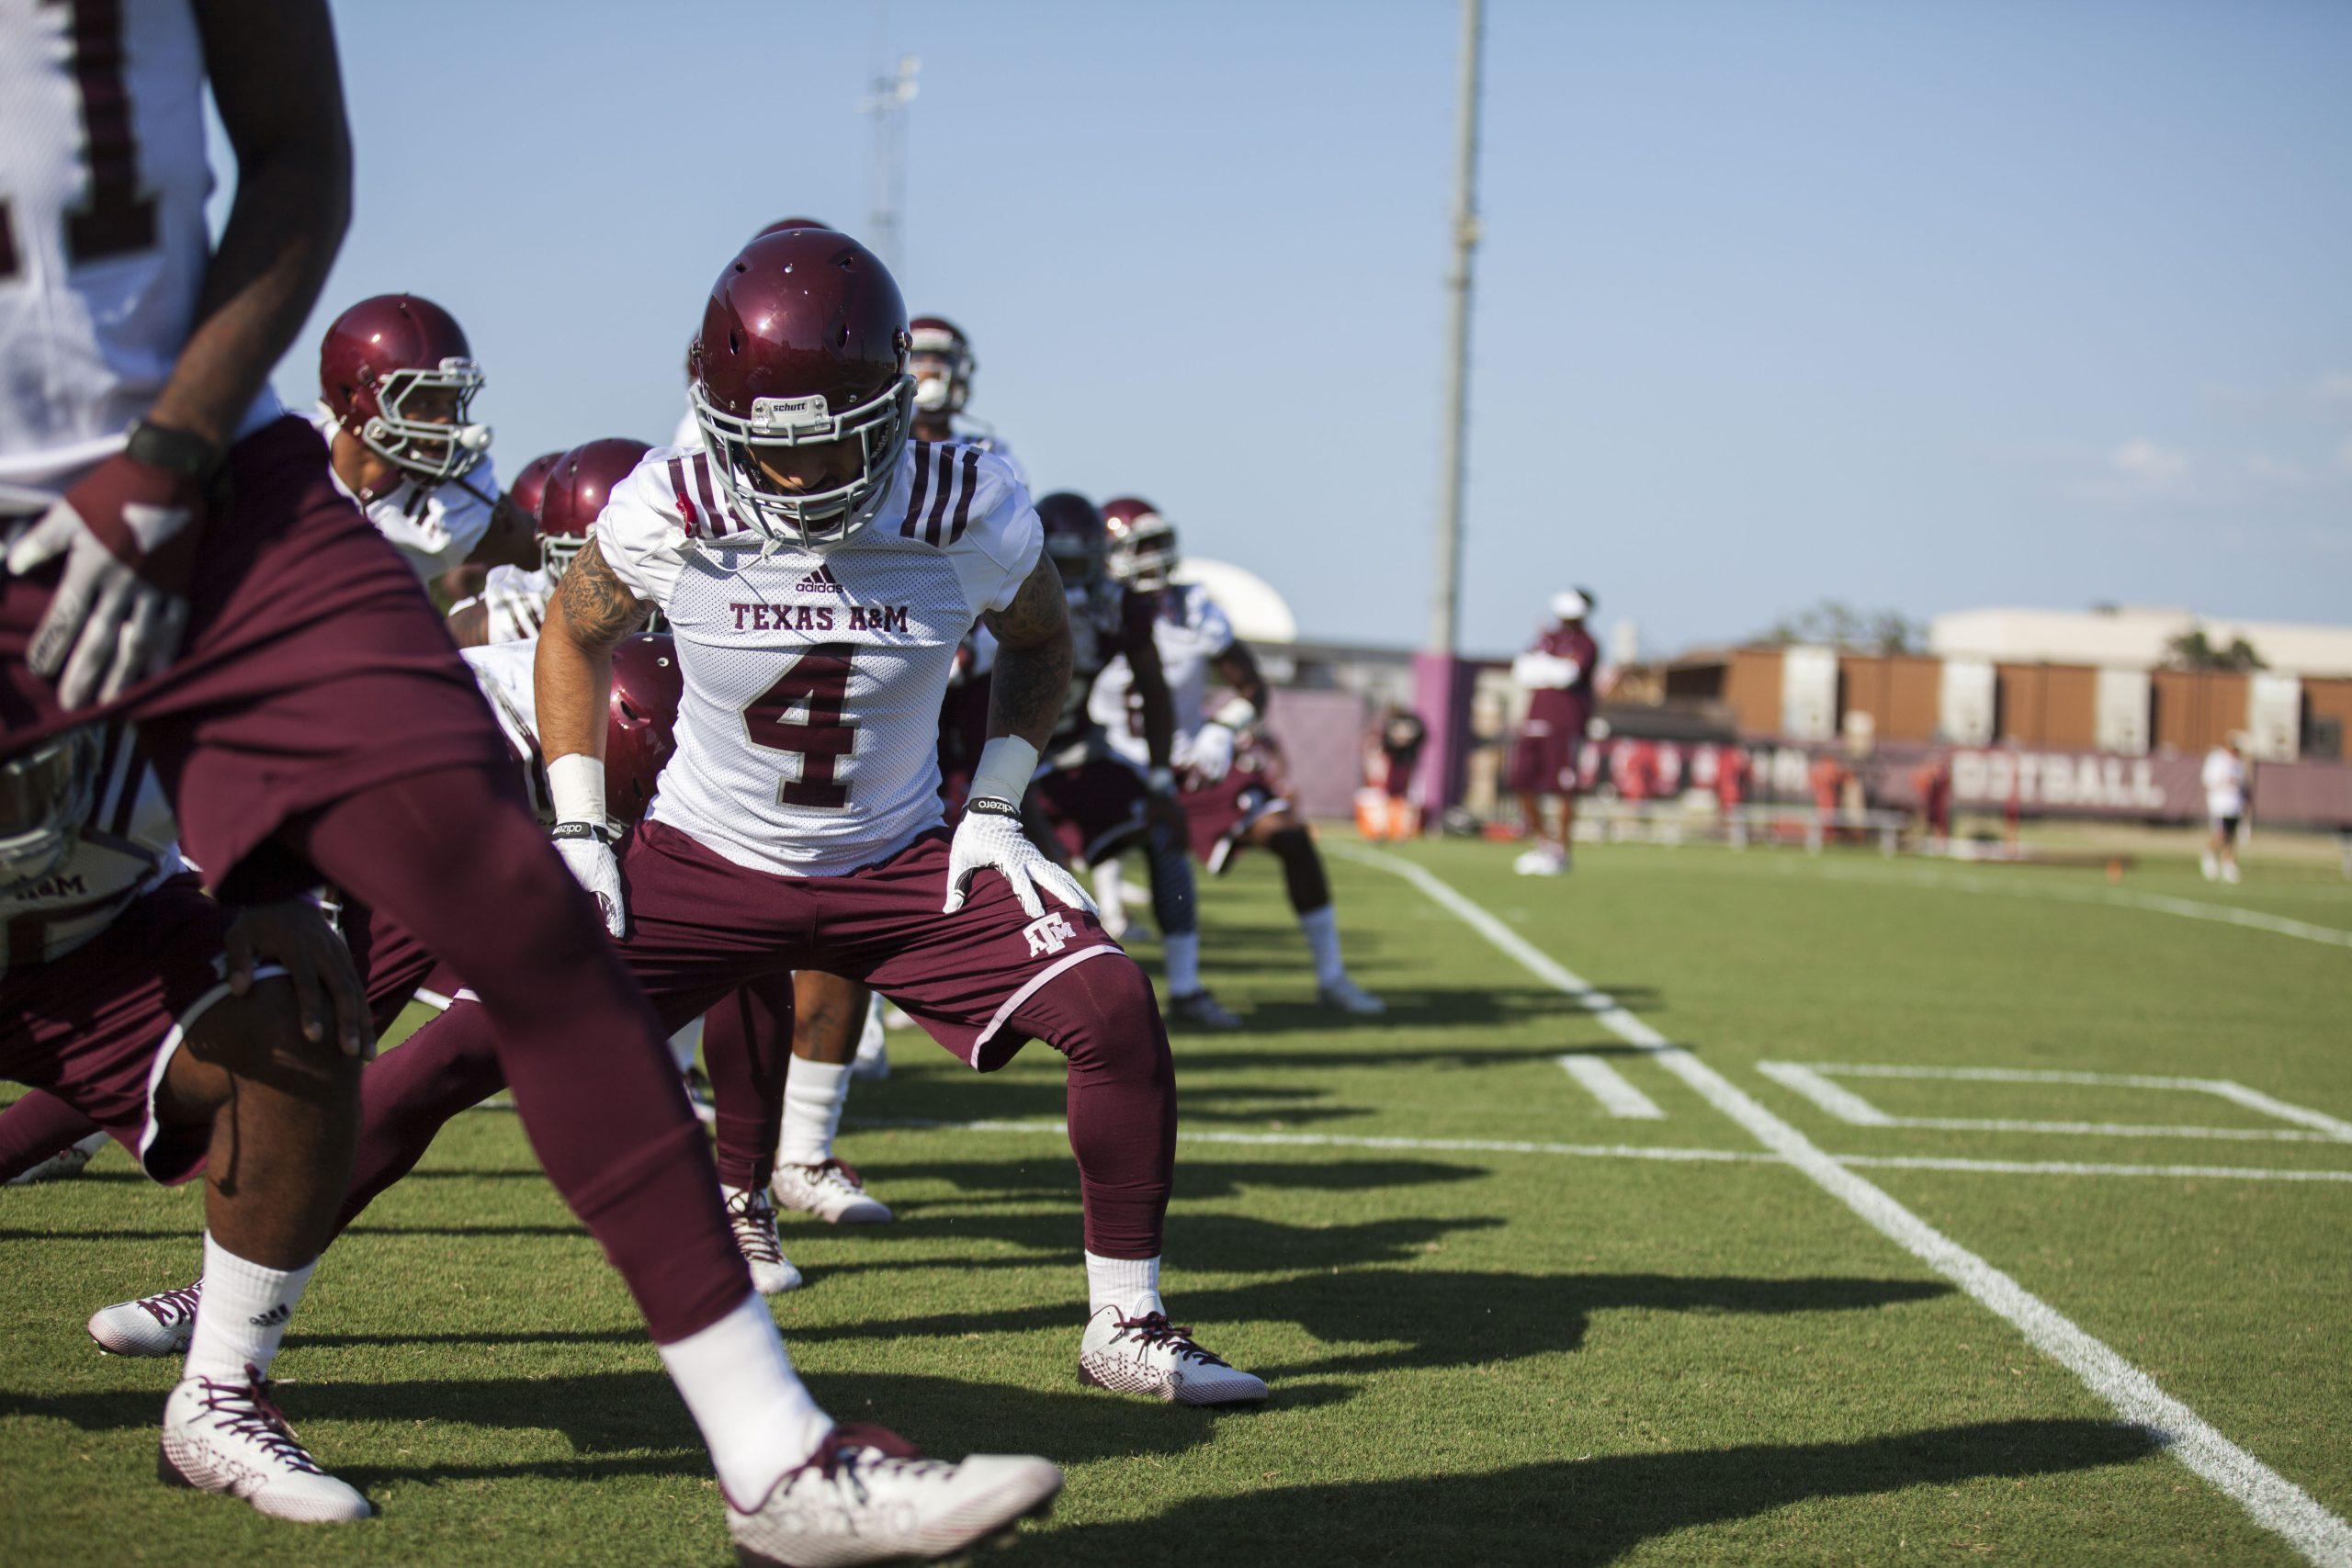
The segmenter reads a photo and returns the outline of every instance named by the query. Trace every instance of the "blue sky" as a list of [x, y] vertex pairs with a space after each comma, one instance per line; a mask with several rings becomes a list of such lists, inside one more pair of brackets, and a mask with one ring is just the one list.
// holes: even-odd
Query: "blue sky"
[[[1587, 582], [1656, 649], [1736, 637], [1826, 595], [1918, 615], [1987, 604], [2167, 603], [2224, 615], [2342, 621], [2352, 543], [2352, 6], [2332, 4], [1568, 4], [1490, 0], [1463, 626], [1474, 651], [1519, 646], [1555, 584]], [[981, 360], [973, 409], [999, 424], [1045, 488], [1152, 497], [1201, 552], [1248, 564], [1284, 592], [1309, 634], [1412, 644], [1422, 637], [1435, 504], [1457, 15], [1450, 4], [897, 4], [888, 41], [923, 62], [910, 129], [905, 293], [967, 326]], [[680, 360], [708, 282], [751, 229], [787, 211], [866, 227], [869, 128], [856, 109], [877, 55], [871, 4], [633, 5], [358, 0], [335, 7], [358, 149], [357, 215], [320, 317], [279, 378], [289, 398], [313, 390], [315, 333], [353, 298], [403, 288], [439, 299], [465, 321], [492, 379], [482, 404], [506, 463], [608, 433], [663, 438], [681, 407]]]

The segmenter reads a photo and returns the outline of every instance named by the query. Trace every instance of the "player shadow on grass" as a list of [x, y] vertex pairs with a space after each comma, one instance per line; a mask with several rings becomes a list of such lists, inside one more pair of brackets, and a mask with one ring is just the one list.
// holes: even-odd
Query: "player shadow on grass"
[[[1174, 1170], [1174, 1199], [1179, 1201], [1240, 1197], [1252, 1189], [1332, 1191], [1379, 1190], [1489, 1178], [1494, 1172], [1485, 1168], [1418, 1159], [1377, 1158], [1256, 1162], [1205, 1159], [1189, 1150], [1181, 1155]], [[960, 1205], [1076, 1200], [1080, 1190], [1076, 1166], [1057, 1149], [1054, 1157], [989, 1161], [874, 1161], [866, 1173], [897, 1185], [911, 1181], [941, 1181], [957, 1189], [950, 1201]], [[919, 1212], [920, 1205], [910, 1201], [908, 1212]]]
[[[1780, 1279], [1654, 1275], [1537, 1275], [1417, 1269], [1332, 1269], [1226, 1288], [1173, 1289], [1169, 1310], [1186, 1323], [1216, 1325], [1209, 1342], [1239, 1352], [1244, 1362], [1284, 1390], [1302, 1378], [1393, 1372], [1403, 1369], [1486, 1366], [1580, 1348], [1592, 1314], [1607, 1310], [1778, 1314], [1872, 1310], [1932, 1299], [1951, 1292], [1942, 1282], [1826, 1277]], [[1032, 1333], [1068, 1325], [1068, 1307], [1053, 1305], [797, 1327], [794, 1337], [811, 1340], [891, 1337], [965, 1337], [974, 1334]], [[1295, 1324], [1317, 1352], [1286, 1361], [1250, 1353], [1246, 1343], [1256, 1326]], [[1271, 1264], [1245, 1259], [1220, 1246], [1191, 1254], [1214, 1260], [1221, 1269], [1314, 1267], [1323, 1260], [1310, 1253]]]
[[[690, 1418], [664, 1373], [644, 1371], [560, 1372], [547, 1377], [315, 1382], [288, 1385], [283, 1395], [291, 1420], [308, 1425], [321, 1456], [363, 1492], [401, 1480], [433, 1483], [516, 1477], [591, 1480], [616, 1474], [707, 1477], [709, 1462]], [[929, 1452], [1039, 1451], [1069, 1465], [1140, 1454], [1177, 1455], [1210, 1438], [1217, 1415], [1069, 1387], [1049, 1389], [915, 1374], [853, 1371], [807, 1376], [819, 1403], [840, 1420], [880, 1422], [914, 1439]], [[56, 1419], [85, 1432], [152, 1430], [159, 1396], [151, 1389], [39, 1394], [0, 1390], [0, 1416]], [[449, 1427], [454, 1449], [480, 1452], [480, 1431], [556, 1432], [574, 1452], [560, 1459], [435, 1461], [435, 1427]], [[399, 1428], [401, 1447], [424, 1455], [414, 1464], [368, 1464], [368, 1448], [334, 1432], [337, 1422], [371, 1422]], [[1284, 1390], [1293, 1407], [1348, 1398], [1344, 1389], [1302, 1383]], [[1072, 1355], [1077, 1325], [1069, 1324]]]
[[[1692, 1528], [1751, 1518], [1813, 1499], [1880, 1495], [1922, 1486], [1950, 1487], [1984, 1480], [2018, 1481], [2132, 1463], [2160, 1450], [2159, 1439], [2143, 1428], [2092, 1420], [2042, 1418], [1934, 1428], [1862, 1440], [1617, 1455], [1408, 1480], [1260, 1486], [1239, 1494], [1193, 1499], [1147, 1519], [1076, 1527], [1028, 1542], [1025, 1562], [1211, 1563], [1269, 1561], [1311, 1563], [1365, 1561], [1596, 1565], [1612, 1562], [1642, 1543]], [[1836, 1547], [1819, 1535], [1769, 1541], [1750, 1532], [1715, 1548], [1724, 1561], [1761, 1560], [1781, 1551], [1846, 1558], [1893, 1548], [1893, 1541], [1864, 1534]], [[1302, 1453], [1291, 1473], [1314, 1472], [1314, 1456]], [[1982, 1545], [2001, 1547], [1996, 1528]]]
[[[976, 1084], [970, 1072], [896, 1075], [882, 1084], [860, 1087], [854, 1099], [857, 1114], [850, 1119], [851, 1131], [905, 1119], [956, 1124], [975, 1120], [1061, 1122], [1067, 1108], [1067, 1083], [1061, 1076], [1029, 1073], [988, 1076]], [[1371, 1115], [1369, 1108], [1329, 1103], [1329, 1092], [1314, 1088], [1272, 1085], [1186, 1085], [1179, 1083], [1182, 1119], [1192, 1123], [1243, 1122], [1257, 1126], [1272, 1120], [1295, 1124]], [[1050, 1047], [1033, 1043], [1026, 1051], [1051, 1055]], [[1176, 1043], [1181, 1080], [1183, 1041]]]

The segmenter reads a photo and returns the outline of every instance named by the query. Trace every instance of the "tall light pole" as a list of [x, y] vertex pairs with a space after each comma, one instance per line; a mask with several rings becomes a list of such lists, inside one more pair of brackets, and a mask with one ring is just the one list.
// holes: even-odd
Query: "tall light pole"
[[1432, 742], [1425, 751], [1421, 786], [1423, 803], [1431, 819], [1459, 798], [1463, 760], [1467, 749], [1471, 671], [1458, 659], [1462, 505], [1465, 488], [1468, 383], [1473, 263], [1478, 234], [1476, 177], [1483, 44], [1483, 0], [1461, 0], [1453, 262], [1447, 281], [1450, 299], [1449, 347], [1441, 455], [1441, 479], [1427, 649], [1416, 660], [1416, 700]]
[[886, 5], [877, 6], [877, 67], [871, 89], [860, 106], [874, 120], [872, 208], [866, 242], [894, 275], [905, 276], [901, 216], [904, 202], [906, 109], [918, 93], [919, 59], [911, 54], [899, 57], [894, 67], [883, 62], [888, 59], [888, 13]]

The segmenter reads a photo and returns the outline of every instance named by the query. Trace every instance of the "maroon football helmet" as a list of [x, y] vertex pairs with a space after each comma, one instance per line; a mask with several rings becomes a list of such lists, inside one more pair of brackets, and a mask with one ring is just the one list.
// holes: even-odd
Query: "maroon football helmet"
[[912, 357], [910, 369], [917, 378], [915, 407], [925, 413], [955, 414], [965, 409], [977, 363], [968, 341], [962, 330], [942, 316], [917, 316], [910, 324]]
[[[878, 512], [894, 479], [910, 426], [914, 381], [907, 372], [910, 339], [901, 293], [880, 261], [855, 241], [837, 231], [799, 228], [756, 238], [730, 262], [713, 286], [692, 353], [689, 399], [712, 463], [746, 525], [786, 543], [820, 547], [842, 539]], [[794, 450], [840, 443], [855, 451], [855, 474], [820, 488], [787, 489], [770, 465], [804, 466], [810, 454]]]
[[673, 638], [664, 633], [625, 637], [612, 649], [612, 682], [605, 756], [607, 817], [622, 824], [637, 822], [652, 798], [660, 773], [675, 750], [674, 728], [682, 698], [683, 680]]
[[1151, 592], [1166, 588], [1181, 560], [1174, 529], [1148, 502], [1134, 497], [1122, 497], [1107, 502], [1102, 510], [1109, 538], [1108, 568], [1113, 578], [1139, 592]]
[[[459, 476], [474, 466], [491, 445], [491, 427], [468, 421], [469, 408], [485, 381], [461, 327], [442, 307], [411, 294], [374, 296], [347, 309], [330, 326], [321, 349], [321, 397], [341, 427], [354, 433], [369, 449], [428, 487]], [[450, 393], [447, 410], [426, 410], [419, 394]]]
[[1045, 551], [1054, 561], [1066, 586], [1075, 587], [1095, 581], [1103, 575], [1109, 541], [1102, 515], [1087, 499], [1073, 492], [1053, 492], [1037, 500], [1035, 504], [1043, 527]]
[[536, 457], [519, 471], [507, 490], [509, 502], [530, 519], [536, 526], [541, 509], [547, 479], [565, 454], [561, 449]]
[[546, 479], [537, 515], [542, 568], [558, 579], [586, 543], [591, 529], [612, 492], [628, 475], [650, 448], [646, 443], [628, 438], [601, 438], [562, 453]]

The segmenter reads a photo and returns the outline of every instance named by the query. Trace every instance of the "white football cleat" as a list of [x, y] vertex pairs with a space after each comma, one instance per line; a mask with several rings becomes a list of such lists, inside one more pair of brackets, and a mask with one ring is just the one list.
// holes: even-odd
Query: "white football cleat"
[[783, 1255], [773, 1204], [765, 1189], [735, 1190], [721, 1186], [720, 1190], [733, 1236], [750, 1270], [754, 1288], [763, 1295], [773, 1295], [797, 1289], [804, 1282], [802, 1273]]
[[807, 1213], [831, 1224], [879, 1224], [892, 1221], [892, 1210], [866, 1193], [861, 1178], [854, 1168], [835, 1158], [812, 1166], [778, 1164], [770, 1186], [776, 1202], [786, 1209]]
[[1242, 1028], [1242, 1020], [1221, 1004], [1206, 988], [1181, 995], [1170, 995], [1166, 1011], [1166, 1021], [1170, 1023], [1214, 1031], [1231, 1031]]
[[104, 1353], [134, 1357], [184, 1356], [190, 1345], [202, 1284], [201, 1279], [187, 1286], [105, 1307], [87, 1319], [86, 1329]]
[[178, 1382], [166, 1404], [158, 1458], [158, 1475], [165, 1483], [232, 1495], [270, 1517], [303, 1522], [340, 1522], [368, 1518], [373, 1510], [358, 1491], [327, 1472], [303, 1448], [269, 1397], [269, 1383], [249, 1364], [244, 1380], [235, 1382], [192, 1376]]
[[1514, 863], [1514, 871], [1521, 875], [1561, 875], [1568, 869], [1568, 861], [1565, 851], [1549, 845], [1540, 845], [1522, 852]]
[[94, 1134], [29, 1168], [8, 1180], [7, 1185], [28, 1185], [69, 1179], [79, 1174], [107, 1141], [107, 1134]]
[[1387, 1010], [1385, 1001], [1363, 988], [1350, 976], [1343, 974], [1330, 983], [1317, 985], [1317, 1001], [1325, 1009], [1358, 1017], [1374, 1017], [1384, 1015]]
[[1105, 1306], [1091, 1316], [1081, 1344], [1079, 1374], [1080, 1382], [1119, 1393], [1142, 1394], [1169, 1403], [1203, 1405], [1263, 1402], [1269, 1393], [1262, 1380], [1240, 1371], [1194, 1343], [1188, 1328], [1171, 1325], [1164, 1314], [1153, 1313], [1139, 1318], [1126, 1318], [1116, 1307]]
[[741, 1563], [753, 1568], [834, 1568], [910, 1558], [928, 1561], [958, 1555], [977, 1546], [1009, 1537], [1023, 1517], [1044, 1517], [1064, 1483], [1058, 1467], [1035, 1456], [974, 1455], [956, 1463], [922, 1459], [911, 1444], [878, 1426], [836, 1426], [809, 1461], [787, 1472], [753, 1508], [744, 1510], [729, 1502], [727, 1521]]

